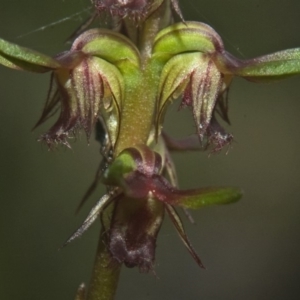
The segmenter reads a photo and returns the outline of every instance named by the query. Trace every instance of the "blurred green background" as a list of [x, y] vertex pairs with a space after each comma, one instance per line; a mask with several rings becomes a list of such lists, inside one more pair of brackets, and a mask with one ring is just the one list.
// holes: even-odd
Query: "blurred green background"
[[[192, 225], [185, 221], [190, 240], [204, 262], [207, 270], [199, 269], [182, 244], [167, 217], [158, 240], [156, 267], [156, 274], [140, 274], [137, 269], [123, 269], [117, 300], [132, 299], [144, 300], [219, 299], [299, 299], [300, 254], [300, 205], [299, 192], [300, 158], [299, 115], [300, 109], [299, 76], [276, 84], [257, 85], [236, 79], [230, 91], [230, 117], [232, 124], [228, 130], [234, 134], [233, 150], [208, 157], [207, 153], [187, 153], [174, 155], [179, 174], [180, 186], [184, 188], [213, 185], [232, 185], [242, 187], [246, 194], [239, 203], [227, 206], [209, 208], [193, 212], [197, 225]], [[0, 109], [0, 196], [2, 206], [0, 212], [0, 299], [15, 300], [62, 300], [73, 299], [77, 286], [82, 282], [88, 282], [93, 262], [99, 228], [98, 223], [81, 238], [61, 251], [57, 250], [69, 235], [78, 227], [90, 208], [102, 194], [101, 187], [78, 216], [74, 215], [75, 208], [93, 177], [100, 159], [98, 145], [92, 140], [88, 147], [83, 133], [72, 145], [72, 150], [59, 148], [51, 152], [44, 146], [36, 142], [39, 134], [45, 131], [54, 120], [32, 133], [31, 129], [41, 113], [48, 88], [49, 77], [13, 71], [0, 67], [1, 100]], [[181, 2], [185, 19], [203, 21], [214, 27], [222, 35], [227, 49], [235, 55], [248, 58], [287, 48], [300, 47], [300, 0], [192, 0]], [[0, 0], [0, 36], [13, 42], [53, 55], [65, 49], [64, 40], [89, 14], [85, 9], [91, 4], [88, 0], [54, 0], [50, 1], [30, 0]], [[176, 136], [193, 133], [195, 130], [189, 110], [178, 113], [176, 103], [168, 113], [166, 128]], [[27, 34], [52, 22], [66, 18], [79, 12], [77, 16], [43, 30]]]

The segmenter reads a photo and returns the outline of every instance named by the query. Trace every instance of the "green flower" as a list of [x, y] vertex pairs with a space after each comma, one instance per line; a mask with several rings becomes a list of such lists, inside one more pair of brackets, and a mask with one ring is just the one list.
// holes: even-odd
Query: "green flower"
[[52, 72], [50, 90], [42, 115], [36, 125], [40, 125], [58, 110], [60, 110], [59, 118], [49, 131], [41, 136], [40, 140], [44, 141], [50, 146], [57, 143], [61, 143], [70, 146], [67, 139], [81, 129], [85, 129], [88, 139], [100, 115], [104, 121], [112, 144], [116, 142], [119, 128], [120, 112], [122, 108], [124, 95], [124, 77], [133, 68], [139, 68], [139, 59], [136, 48], [129, 40], [118, 34], [110, 31], [98, 29], [92, 29], [79, 36], [74, 42], [70, 50], [62, 53], [52, 58], [25, 48], [0, 40], [0, 63], [11, 68], [41, 73], [46, 72]]
[[[153, 57], [164, 64], [160, 78], [158, 98], [157, 103], [156, 136], [160, 135], [163, 125], [164, 116], [169, 105], [174, 99], [181, 98], [181, 107], [191, 107], [196, 125], [197, 135], [203, 147], [213, 146], [212, 152], [221, 150], [226, 145], [230, 144], [233, 138], [231, 134], [227, 134], [216, 118], [218, 114], [225, 122], [229, 123], [227, 108], [227, 91], [234, 76], [238, 76], [253, 82], [266, 82], [273, 81], [300, 73], [300, 49], [290, 49], [248, 60], [243, 60], [236, 58], [225, 50], [221, 37], [208, 25], [197, 22], [187, 22], [172, 25], [160, 31], [156, 36], [153, 47]], [[185, 139], [184, 143], [190, 145], [186, 149], [195, 148], [193, 136], [189, 144]], [[184, 145], [177, 144], [178, 148], [184, 149]]]

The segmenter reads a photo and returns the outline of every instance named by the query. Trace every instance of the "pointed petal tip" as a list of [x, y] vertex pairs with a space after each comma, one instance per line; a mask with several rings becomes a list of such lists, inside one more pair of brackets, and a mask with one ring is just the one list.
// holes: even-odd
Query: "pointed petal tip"
[[66, 246], [74, 240], [82, 236], [84, 232], [86, 232], [99, 216], [102, 212], [113, 199], [118, 195], [118, 191], [116, 189], [102, 196], [95, 206], [93, 207], [86, 218], [82, 224], [66, 241], [62, 246], [61, 248], [65, 247]]
[[202, 262], [200, 258], [192, 246], [186, 234], [181, 220], [180, 217], [176, 211], [172, 206], [167, 204], [165, 207], [172, 222], [175, 227], [178, 234], [187, 249], [191, 255], [192, 257], [200, 268], [206, 269]]

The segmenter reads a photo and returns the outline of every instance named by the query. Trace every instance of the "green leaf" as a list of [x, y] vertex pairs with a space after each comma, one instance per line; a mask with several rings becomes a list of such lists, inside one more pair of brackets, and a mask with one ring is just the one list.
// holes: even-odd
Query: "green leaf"
[[228, 187], [218, 188], [214, 187], [212, 188], [204, 188], [195, 190], [179, 191], [177, 193], [175, 202], [179, 205], [185, 207], [185, 208], [196, 209], [206, 206], [210, 205], [214, 205], [229, 204], [238, 201], [242, 197], [242, 193], [241, 189], [232, 187]]
[[19, 46], [15, 44], [6, 41], [0, 38], [0, 64], [10, 68], [27, 71], [41, 73], [47, 72], [61, 67], [60, 63], [54, 59], [48, 56], [27, 48]]

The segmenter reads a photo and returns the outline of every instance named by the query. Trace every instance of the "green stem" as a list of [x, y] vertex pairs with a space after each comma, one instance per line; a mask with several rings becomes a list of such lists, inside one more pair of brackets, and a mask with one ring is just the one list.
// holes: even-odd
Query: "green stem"
[[116, 292], [120, 273], [122, 264], [113, 259], [107, 247], [108, 242], [107, 239], [107, 230], [110, 226], [112, 215], [114, 208], [114, 203], [107, 208], [105, 212], [102, 216], [102, 228], [99, 237], [99, 241], [97, 250], [92, 274], [90, 282], [86, 299], [79, 299], [82, 300], [113, 300]]
[[[159, 8], [145, 21], [139, 37], [137, 37], [141, 58], [142, 70], [136, 71], [125, 84], [126, 88], [125, 93], [124, 105], [122, 109], [121, 123], [119, 135], [114, 152], [115, 157], [124, 149], [140, 144], [147, 144], [148, 139], [153, 126], [156, 106], [157, 89], [162, 66], [154, 63], [151, 59], [152, 44], [155, 36], [160, 29], [170, 24], [170, 0], [163, 1]], [[122, 264], [114, 261], [106, 245], [106, 234], [102, 228], [101, 232], [92, 276], [86, 300], [113, 300], [116, 291]], [[106, 210], [104, 221], [104, 228], [109, 228], [112, 214], [112, 206]]]
[[155, 109], [156, 85], [156, 80], [153, 80], [151, 70], [150, 73], [148, 64], [144, 70], [137, 73], [134, 80], [130, 83], [126, 84], [127, 89], [126, 92], [124, 104], [122, 111], [121, 124], [118, 140], [115, 151], [115, 157], [123, 150], [129, 147], [132, 147], [139, 144], [146, 144], [152, 127]]
[[95, 260], [93, 272], [91, 279], [88, 293], [87, 300], [113, 300], [116, 292], [119, 277], [121, 269], [121, 264], [115, 261], [111, 256], [106, 246], [106, 235], [103, 230], [101, 230], [98, 247]]
[[147, 61], [147, 59], [151, 57], [152, 50], [152, 46], [156, 35], [161, 29], [166, 27], [170, 25], [171, 19], [171, 15], [170, 0], [162, 0], [158, 7], [151, 14], [141, 27], [137, 45], [140, 51], [142, 63]]

